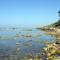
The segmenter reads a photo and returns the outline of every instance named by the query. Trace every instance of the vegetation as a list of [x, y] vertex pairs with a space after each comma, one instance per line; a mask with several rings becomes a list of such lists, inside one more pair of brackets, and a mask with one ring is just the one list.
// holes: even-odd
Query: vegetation
[[51, 24], [55, 27], [59, 27], [60, 25], [60, 20], [59, 20], [53, 24]]

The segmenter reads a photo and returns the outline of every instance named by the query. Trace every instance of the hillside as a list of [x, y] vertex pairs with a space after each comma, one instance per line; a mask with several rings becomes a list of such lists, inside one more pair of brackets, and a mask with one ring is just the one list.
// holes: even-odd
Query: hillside
[[60, 20], [59, 20], [53, 24], [51, 25], [55, 27], [60, 27]]

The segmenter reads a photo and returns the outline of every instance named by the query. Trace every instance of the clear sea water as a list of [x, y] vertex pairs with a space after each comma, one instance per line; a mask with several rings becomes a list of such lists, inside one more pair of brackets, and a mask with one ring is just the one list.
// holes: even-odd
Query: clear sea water
[[[55, 37], [50, 35], [48, 35], [43, 31], [35, 29], [30, 30], [24, 29], [19, 29], [21, 28], [15, 29], [13, 29], [9, 28], [11, 29], [5, 28], [7, 29], [0, 29], [0, 58], [3, 57], [7, 57], [9, 55], [15, 55], [21, 57], [19, 58], [24, 58], [24, 57], [29, 55], [30, 54], [37, 55], [35, 54], [41, 53], [42, 48], [45, 46], [44, 43], [44, 42], [48, 41], [53, 43], [54, 41], [55, 43]], [[27, 35], [31, 35], [27, 37], [26, 38]], [[17, 37], [17, 35], [18, 35], [18, 36]]]

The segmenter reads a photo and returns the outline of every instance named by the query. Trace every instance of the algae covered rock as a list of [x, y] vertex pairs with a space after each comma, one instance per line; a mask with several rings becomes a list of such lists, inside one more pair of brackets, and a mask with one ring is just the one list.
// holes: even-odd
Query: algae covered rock
[[57, 47], [57, 46], [54, 42], [53, 44], [49, 43], [51, 44], [46, 44], [46, 47], [43, 48], [46, 53], [47, 57], [46, 59], [49, 60], [53, 60], [57, 50], [58, 50]]

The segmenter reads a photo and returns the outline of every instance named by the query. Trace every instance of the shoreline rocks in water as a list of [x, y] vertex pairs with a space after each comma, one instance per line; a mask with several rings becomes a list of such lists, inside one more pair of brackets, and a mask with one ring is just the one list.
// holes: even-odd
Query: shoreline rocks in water
[[[53, 59], [54, 58], [54, 60], [55, 60], [56, 57], [57, 59], [58, 60], [58, 58], [54, 55], [59, 55], [60, 57], [60, 29], [59, 28], [51, 27], [53, 28], [49, 27], [51, 28], [45, 27], [43, 28], [39, 28], [44, 31], [45, 31], [46, 34], [52, 35], [56, 37], [56, 43], [52, 43], [52, 45], [48, 43], [47, 45], [46, 43], [46, 47], [42, 48], [46, 51], [44, 52], [47, 52], [47, 59]], [[51, 51], [50, 52], [50, 50], [51, 50]], [[54, 54], [51, 54], [52, 53]], [[54, 56], [55, 57], [53, 57], [53, 56]]]
[[49, 27], [42, 27], [44, 28], [39, 28], [44, 31], [45, 31], [46, 34], [52, 35], [56, 37], [56, 41], [60, 42], [60, 29], [58, 28], [53, 27], [47, 28]]

